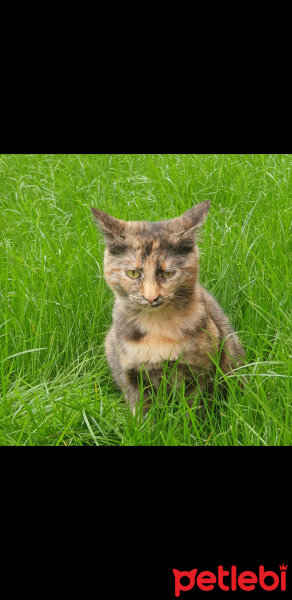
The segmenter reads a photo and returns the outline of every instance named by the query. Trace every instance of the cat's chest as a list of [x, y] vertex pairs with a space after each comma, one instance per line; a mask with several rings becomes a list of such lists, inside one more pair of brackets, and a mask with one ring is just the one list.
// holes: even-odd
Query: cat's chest
[[182, 316], [165, 310], [162, 310], [153, 314], [146, 312], [142, 312], [133, 319], [125, 319], [123, 328], [121, 361], [126, 368], [141, 367], [141, 365], [156, 365], [164, 361], [176, 361], [184, 352], [188, 346], [190, 339], [186, 334], [188, 323]]
[[177, 360], [184, 350], [186, 346], [187, 342], [185, 339], [181, 339], [175, 340], [165, 337], [158, 336], [150, 333], [137, 342], [132, 341], [128, 341], [123, 344], [125, 353], [123, 358], [129, 367], [140, 366], [143, 364], [155, 364], [159, 363], [163, 360]]

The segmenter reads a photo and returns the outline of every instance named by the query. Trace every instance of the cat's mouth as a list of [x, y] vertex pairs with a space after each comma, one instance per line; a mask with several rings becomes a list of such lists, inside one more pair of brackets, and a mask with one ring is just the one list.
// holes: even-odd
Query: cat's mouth
[[140, 306], [147, 310], [152, 311], [159, 308], [165, 304], [166, 303], [166, 299], [161, 299], [154, 301], [151, 303], [139, 298], [139, 299], [134, 297], [129, 296], [129, 297], [135, 304]]
[[148, 311], [153, 311], [158, 309], [162, 307], [165, 303], [167, 301], [161, 299], [161, 300], [151, 303], [147, 302], [148, 303], [141, 303], [144, 308], [150, 310]]
[[157, 308], [163, 305], [164, 304], [164, 300], [159, 300], [159, 301], [151, 303], [148, 304], [150, 308]]

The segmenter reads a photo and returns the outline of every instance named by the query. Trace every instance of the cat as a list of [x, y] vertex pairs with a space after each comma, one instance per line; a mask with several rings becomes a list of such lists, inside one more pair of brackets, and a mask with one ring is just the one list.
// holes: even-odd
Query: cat
[[180, 217], [158, 222], [125, 222], [95, 208], [91, 209], [98, 226], [104, 235], [106, 244], [104, 263], [104, 274], [107, 283], [114, 293], [115, 301], [113, 312], [113, 322], [105, 341], [106, 356], [114, 379], [122, 391], [134, 414], [140, 399], [139, 379], [142, 372], [146, 382], [150, 379], [154, 387], [158, 387], [162, 376], [164, 363], [172, 365], [177, 361], [177, 372], [188, 381], [188, 401], [191, 406], [199, 388], [210, 392], [212, 379], [215, 369], [212, 357], [217, 356], [221, 370], [226, 374], [238, 366], [244, 356], [244, 351], [225, 314], [211, 294], [199, 284], [199, 255], [197, 243], [197, 232], [205, 221], [210, 207], [210, 201], [204, 201], [189, 209]]

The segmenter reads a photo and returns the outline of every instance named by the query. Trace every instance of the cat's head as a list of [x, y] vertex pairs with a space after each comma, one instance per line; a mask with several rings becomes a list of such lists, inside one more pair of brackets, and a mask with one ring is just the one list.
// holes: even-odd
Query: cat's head
[[186, 305], [191, 299], [198, 276], [198, 250], [196, 244], [196, 234], [199, 228], [203, 225], [210, 207], [210, 201], [205, 201], [185, 211], [182, 216], [167, 221], [155, 222], [128, 222], [117, 219], [102, 211], [92, 208], [93, 214], [101, 231], [104, 235], [106, 244], [105, 261], [105, 277], [108, 284], [117, 296], [126, 299], [130, 305], [151, 310], [157, 310], [162, 306], [170, 302], [178, 307]]

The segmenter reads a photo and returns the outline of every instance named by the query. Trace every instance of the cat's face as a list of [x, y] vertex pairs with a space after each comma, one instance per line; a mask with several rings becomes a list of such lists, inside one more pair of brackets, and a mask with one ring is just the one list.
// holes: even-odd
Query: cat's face
[[106, 243], [105, 262], [105, 277], [108, 284], [117, 296], [125, 299], [130, 305], [147, 310], [156, 311], [165, 304], [170, 302], [178, 307], [186, 305], [191, 299], [194, 289], [194, 284], [198, 277], [198, 252], [195, 240], [196, 230], [203, 224], [209, 209], [210, 203], [206, 201], [186, 211], [181, 217], [161, 222], [127, 222], [119, 220], [97, 209], [91, 209], [100, 227], [104, 234]]

